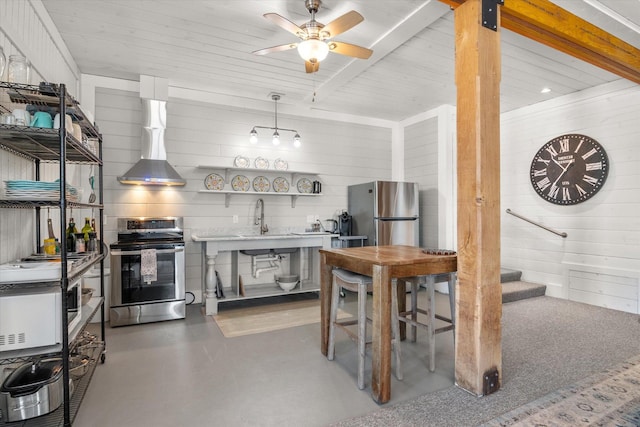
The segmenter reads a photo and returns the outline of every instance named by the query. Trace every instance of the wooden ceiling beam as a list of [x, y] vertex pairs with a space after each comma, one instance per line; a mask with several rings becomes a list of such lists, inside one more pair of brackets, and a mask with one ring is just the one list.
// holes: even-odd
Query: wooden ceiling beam
[[[563, 52], [636, 83], [640, 84], [640, 50], [609, 33], [547, 0], [505, 0], [504, 5], [500, 6], [502, 27]], [[439, 0], [455, 9], [467, 0]]]

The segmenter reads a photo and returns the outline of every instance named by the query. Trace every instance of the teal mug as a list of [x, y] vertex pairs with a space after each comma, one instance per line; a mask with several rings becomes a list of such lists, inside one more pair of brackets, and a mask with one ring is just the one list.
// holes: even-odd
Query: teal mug
[[31, 121], [30, 126], [34, 127], [43, 128], [53, 128], [53, 120], [50, 114], [47, 112], [38, 111], [40, 112], [35, 112]]

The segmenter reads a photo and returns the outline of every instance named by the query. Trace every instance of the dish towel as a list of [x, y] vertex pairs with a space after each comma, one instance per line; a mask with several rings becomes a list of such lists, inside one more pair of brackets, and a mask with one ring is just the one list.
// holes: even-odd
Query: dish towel
[[141, 272], [142, 280], [148, 284], [152, 282], [157, 280], [157, 258], [156, 249], [142, 249], [141, 252]]

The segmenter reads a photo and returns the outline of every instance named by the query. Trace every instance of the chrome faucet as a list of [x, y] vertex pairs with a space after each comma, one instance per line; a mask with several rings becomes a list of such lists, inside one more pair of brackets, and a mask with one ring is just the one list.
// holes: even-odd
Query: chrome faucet
[[[260, 235], [264, 234], [269, 231], [268, 230], [268, 226], [264, 223], [264, 202], [262, 198], [259, 198], [257, 201], [255, 211], [255, 225], [260, 225]], [[258, 216], [258, 213], [258, 209], [260, 209], [260, 212]]]

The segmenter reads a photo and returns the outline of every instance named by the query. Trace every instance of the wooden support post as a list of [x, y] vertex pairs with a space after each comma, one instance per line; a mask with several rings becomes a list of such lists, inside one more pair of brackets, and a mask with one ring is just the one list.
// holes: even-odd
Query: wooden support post
[[[457, 166], [458, 188], [458, 280], [456, 292], [457, 318], [455, 332], [455, 377], [457, 385], [478, 396], [498, 390], [501, 377], [501, 338], [500, 225], [500, 114], [499, 102], [501, 65], [500, 48], [500, 11], [496, 31], [482, 27], [482, 0], [468, 0], [455, 9], [456, 68], [455, 73], [457, 89]], [[491, 372], [491, 387], [487, 389], [484, 378]]]

